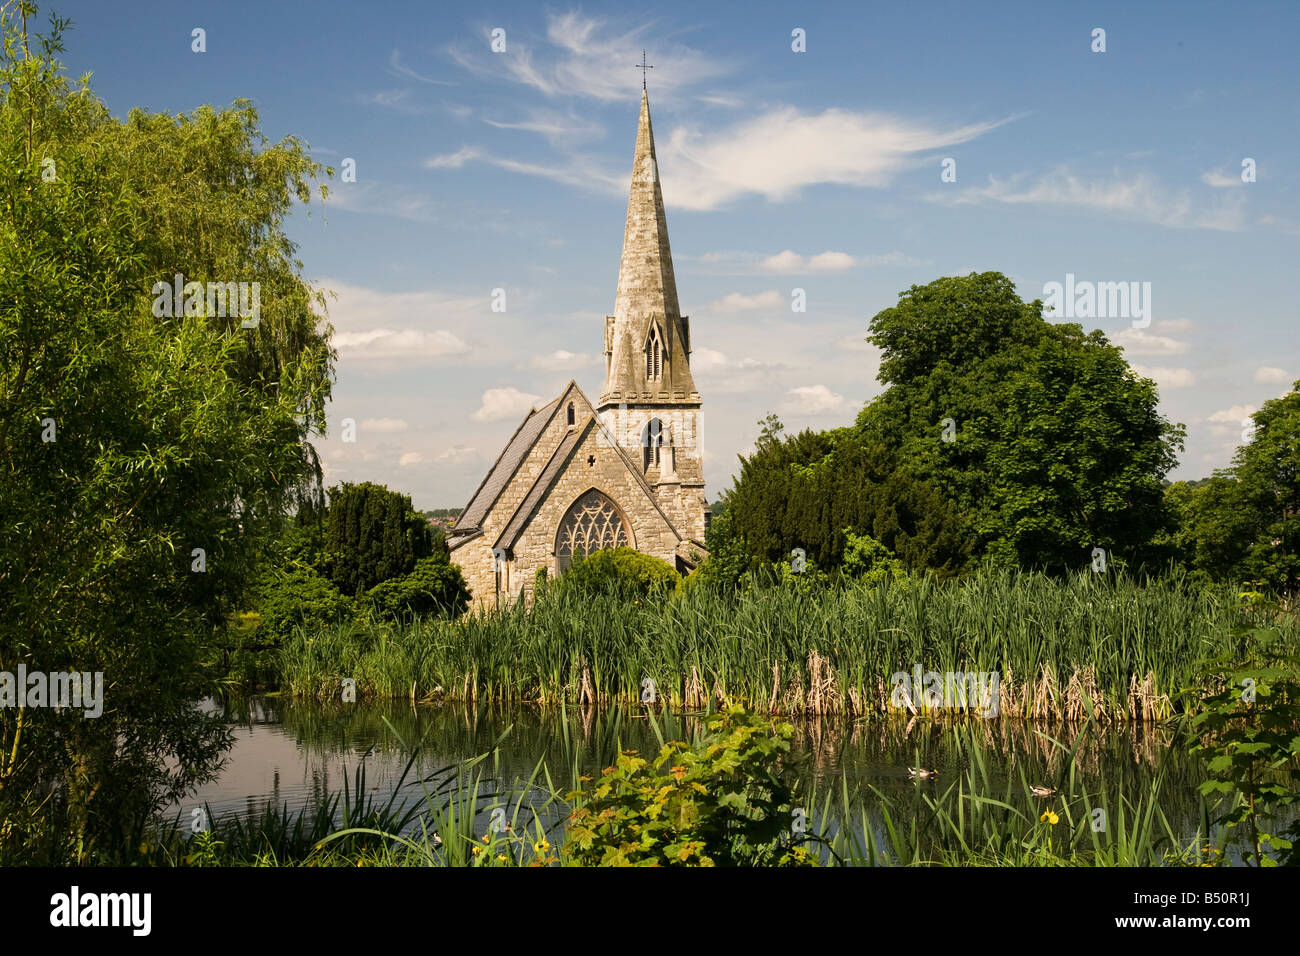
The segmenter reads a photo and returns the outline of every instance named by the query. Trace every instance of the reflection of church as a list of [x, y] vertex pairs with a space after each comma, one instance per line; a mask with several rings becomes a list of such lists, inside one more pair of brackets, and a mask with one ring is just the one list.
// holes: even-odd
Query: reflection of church
[[699, 417], [701, 402], [691, 374], [689, 323], [679, 309], [647, 99], [643, 91], [625, 235], [614, 314], [605, 318], [606, 381], [595, 406], [572, 380], [558, 398], [527, 415], [459, 517], [448, 541], [452, 561], [462, 568], [476, 602], [490, 603], [531, 591], [537, 567], [554, 575], [566, 569], [573, 555], [625, 545], [661, 558], [686, 572], [705, 554], [702, 543], [708, 513], [704, 489]]

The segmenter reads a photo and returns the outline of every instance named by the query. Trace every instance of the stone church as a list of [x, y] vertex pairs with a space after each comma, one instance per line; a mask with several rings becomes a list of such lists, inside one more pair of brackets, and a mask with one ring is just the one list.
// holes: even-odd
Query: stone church
[[704, 488], [700, 432], [701, 401], [690, 368], [691, 343], [688, 317], [680, 315], [647, 97], [643, 90], [620, 271], [613, 315], [606, 316], [604, 332], [605, 382], [595, 405], [573, 380], [556, 399], [528, 413], [460, 515], [448, 538], [452, 561], [461, 567], [477, 606], [530, 597], [538, 567], [553, 577], [565, 570], [574, 556], [625, 545], [667, 561], [684, 574], [706, 555], [702, 542], [709, 514]]

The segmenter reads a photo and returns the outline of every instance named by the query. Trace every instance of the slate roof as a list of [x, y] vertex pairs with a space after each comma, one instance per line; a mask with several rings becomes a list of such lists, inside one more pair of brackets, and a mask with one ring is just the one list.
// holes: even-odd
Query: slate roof
[[580, 426], [569, 430], [561, 441], [544, 469], [525, 497], [493, 547], [511, 549], [516, 541], [568, 462], [574, 449], [586, 434], [595, 418], [589, 415]]
[[502, 453], [461, 514], [453, 530], [449, 545], [479, 529], [488, 512], [528, 454], [545, 428], [562, 397], [560, 396], [541, 408], [530, 413], [521, 424]]

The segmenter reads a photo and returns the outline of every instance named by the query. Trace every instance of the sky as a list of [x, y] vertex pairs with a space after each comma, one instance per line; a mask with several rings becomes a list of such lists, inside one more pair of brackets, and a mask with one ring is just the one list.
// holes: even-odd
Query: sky
[[[913, 285], [972, 272], [1005, 272], [1026, 301], [1089, 283], [1123, 283], [1135, 294], [1126, 311], [1117, 296], [1078, 323], [1103, 330], [1141, 373], [1157, 381], [1163, 415], [1187, 427], [1186, 449], [1172, 478], [1200, 478], [1229, 463], [1247, 415], [1300, 380], [1300, 55], [1300, 3], [752, 3], [558, 4], [200, 0], [78, 1], [43, 6], [73, 20], [62, 62], [121, 118], [132, 108], [179, 113], [251, 99], [269, 141], [295, 136], [336, 173], [328, 200], [297, 207], [285, 225], [312, 284], [328, 291], [338, 359], [327, 436], [317, 441], [328, 482], [373, 480], [411, 495], [416, 508], [462, 507], [530, 408], [553, 399], [572, 377], [593, 401], [602, 390], [604, 316], [613, 311], [642, 81], [642, 50], [681, 309], [690, 317], [708, 499], [728, 488], [770, 411], [791, 431], [845, 426], [881, 388], [878, 351], [864, 340], [871, 318]], [[343, 419], [356, 422], [355, 442], [341, 441]], [[341, 182], [345, 160], [354, 161], [355, 182]]]

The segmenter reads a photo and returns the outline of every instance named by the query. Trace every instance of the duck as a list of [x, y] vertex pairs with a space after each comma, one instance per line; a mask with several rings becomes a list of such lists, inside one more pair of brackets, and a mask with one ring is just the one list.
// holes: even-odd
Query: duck
[[1050, 787], [1038, 785], [1032, 785], [1030, 789], [1034, 796], [1044, 798], [1048, 798], [1057, 795], [1059, 791], [1056, 787]]
[[924, 779], [938, 776], [938, 771], [935, 769], [915, 768], [910, 767], [906, 769], [910, 778], [915, 778]]

